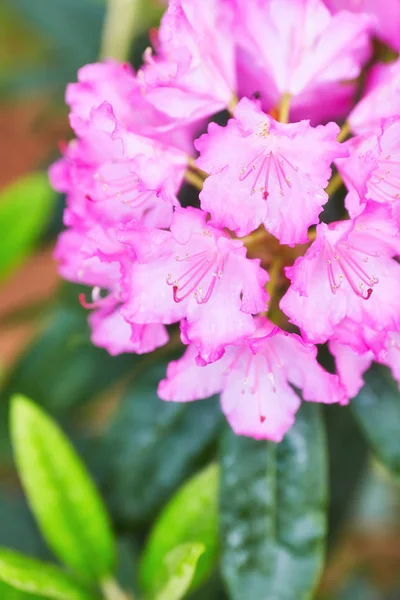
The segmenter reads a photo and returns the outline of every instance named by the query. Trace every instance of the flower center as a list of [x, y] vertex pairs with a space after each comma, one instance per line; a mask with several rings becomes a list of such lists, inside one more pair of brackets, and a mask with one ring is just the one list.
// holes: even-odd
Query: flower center
[[178, 276], [174, 277], [169, 273], [166, 280], [168, 285], [173, 286], [173, 296], [175, 302], [180, 302], [187, 298], [192, 292], [198, 304], [205, 304], [210, 298], [214, 290], [217, 280], [223, 278], [224, 260], [216, 248], [201, 251], [193, 254], [187, 253], [183, 256], [175, 256], [175, 262], [182, 263], [186, 267]]
[[263, 147], [249, 163], [242, 168], [239, 178], [241, 182], [253, 175], [253, 181], [250, 194], [254, 195], [257, 190], [261, 192], [263, 199], [267, 200], [269, 193], [269, 187], [274, 181], [277, 186], [280, 194], [283, 197], [285, 188], [292, 188], [292, 183], [291, 174], [298, 172], [298, 167], [294, 165], [284, 156], [277, 151], [273, 151]]
[[132, 206], [139, 206], [154, 196], [154, 191], [145, 189], [141, 190], [140, 187], [141, 182], [139, 177], [128, 169], [124, 168], [124, 170], [118, 169], [118, 172], [111, 174], [107, 173], [107, 178], [100, 172], [96, 172], [93, 177], [99, 185], [105, 200], [116, 198], [125, 204]]
[[346, 278], [351, 288], [356, 295], [366, 300], [370, 298], [373, 290], [373, 286], [379, 283], [379, 279], [374, 275], [370, 275], [365, 269], [364, 264], [368, 264], [371, 258], [379, 258], [380, 252], [368, 252], [346, 242], [342, 243], [338, 243], [334, 249], [327, 243], [325, 248], [326, 262], [329, 282], [332, 292], [334, 295]]

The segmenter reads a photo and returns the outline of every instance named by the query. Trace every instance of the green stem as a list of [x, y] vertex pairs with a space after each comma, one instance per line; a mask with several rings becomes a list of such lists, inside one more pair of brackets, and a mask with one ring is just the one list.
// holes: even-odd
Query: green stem
[[287, 93], [285, 93], [282, 97], [279, 106], [279, 120], [280, 122], [285, 124], [289, 122], [290, 103], [291, 101], [291, 94]]
[[202, 190], [204, 181], [199, 175], [192, 171], [192, 170], [188, 169], [185, 173], [185, 177], [186, 181], [192, 185], [197, 189], [200, 191]]
[[341, 142], [345, 141], [347, 137], [351, 134], [350, 124], [346, 121], [342, 126], [339, 133], [337, 137], [337, 141]]
[[103, 26], [102, 40], [100, 54], [100, 59], [113, 58], [120, 61], [124, 61], [128, 59], [136, 23], [140, 10], [141, 0], [108, 0], [105, 19]]
[[105, 600], [133, 600], [133, 598], [130, 598], [119, 586], [117, 582], [113, 579], [106, 579], [101, 584], [101, 588], [103, 596]]
[[325, 191], [328, 195], [330, 197], [338, 191], [343, 184], [343, 182], [341, 176], [337, 171], [331, 178], [327, 187]]

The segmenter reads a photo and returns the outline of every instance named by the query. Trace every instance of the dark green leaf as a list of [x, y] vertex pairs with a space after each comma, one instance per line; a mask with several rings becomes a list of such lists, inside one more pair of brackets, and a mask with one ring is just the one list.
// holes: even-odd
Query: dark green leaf
[[77, 291], [74, 292], [75, 308], [63, 306], [54, 311], [48, 324], [17, 363], [9, 375], [0, 394], [0, 406], [1, 448], [3, 456], [9, 454], [7, 427], [8, 398], [15, 393], [21, 393], [34, 397], [36, 402], [54, 414], [62, 416], [70, 411], [71, 407], [78, 406], [102, 392], [131, 370], [139, 358], [135, 355], [109, 356], [106, 351], [95, 347], [90, 340], [86, 313], [78, 309]]
[[12, 401], [11, 420], [12, 441], [19, 473], [31, 507], [45, 538], [57, 556], [67, 565], [83, 578], [93, 582], [100, 581], [113, 571], [115, 556], [115, 548], [107, 516], [100, 498], [81, 461], [57, 425], [37, 406], [23, 396], [15, 396]]
[[185, 543], [199, 543], [204, 546], [205, 552], [199, 559], [193, 584], [194, 588], [206, 579], [216, 562], [218, 538], [217, 527], [218, 516], [217, 514], [219, 473], [216, 465], [211, 465], [187, 482], [175, 495], [164, 508], [153, 529], [142, 557], [139, 574], [142, 588], [150, 597], [157, 591], [157, 576], [162, 572], [166, 556], [179, 545]]
[[360, 483], [367, 467], [368, 457], [368, 447], [358, 427], [350, 408], [333, 404], [323, 406], [328, 444], [330, 494], [328, 515], [329, 531], [329, 544], [334, 543], [339, 535], [351, 508]]
[[293, 427], [279, 445], [236, 436], [231, 431], [227, 431], [222, 444], [221, 503], [222, 569], [232, 600], [305, 600], [311, 598], [323, 564], [326, 523], [327, 478], [324, 431], [318, 405], [303, 403]]
[[221, 424], [221, 417], [218, 400], [214, 398], [193, 403], [169, 403], [161, 401], [157, 394], [158, 383], [165, 375], [167, 360], [143, 370], [133, 381], [104, 439], [103, 458], [106, 475], [103, 482], [104, 492], [113, 514], [120, 522], [133, 523], [145, 521], [151, 518], [183, 480], [204, 464], [208, 448], [215, 440]]
[[365, 384], [356, 398], [352, 400], [350, 406], [368, 442], [373, 449], [378, 459], [396, 476], [400, 476], [400, 437], [399, 433], [400, 423], [400, 394], [398, 386], [394, 381], [388, 369], [380, 365], [374, 365], [365, 376]]
[[8, 275], [31, 251], [50, 218], [56, 194], [51, 190], [46, 173], [33, 173], [22, 178], [2, 191], [0, 197], [0, 280]]
[[94, 600], [94, 596], [84, 589], [66, 573], [55, 566], [34, 560], [6, 549], [0, 549], [0, 579], [12, 586], [22, 591], [40, 595], [53, 600]]

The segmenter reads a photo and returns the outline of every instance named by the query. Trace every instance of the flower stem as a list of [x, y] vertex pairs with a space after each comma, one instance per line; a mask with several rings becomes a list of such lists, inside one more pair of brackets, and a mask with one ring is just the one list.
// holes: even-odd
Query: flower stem
[[290, 104], [291, 98], [291, 94], [287, 93], [285, 93], [282, 97], [279, 106], [279, 118], [278, 120], [282, 123], [288, 123], [289, 121]]
[[238, 98], [235, 93], [231, 98], [227, 106], [227, 109], [229, 113], [233, 116], [234, 112], [234, 110], [238, 102]]
[[128, 59], [131, 45], [141, 3], [141, 0], [107, 0], [107, 5], [105, 18], [103, 26], [102, 38], [100, 54], [100, 59], [113, 58], [120, 61], [124, 61]]
[[345, 141], [347, 137], [351, 134], [350, 124], [346, 121], [342, 126], [339, 133], [337, 137], [337, 141], [341, 142]]
[[133, 598], [128, 596], [119, 586], [117, 582], [113, 579], [102, 580], [104, 581], [101, 584], [101, 588], [103, 596], [105, 600], [133, 600]]
[[340, 188], [343, 184], [343, 181], [340, 174], [337, 171], [331, 178], [327, 187], [325, 190], [329, 197], [333, 196]]
[[185, 177], [186, 181], [192, 185], [200, 191], [202, 190], [204, 181], [201, 177], [201, 176], [189, 169], [187, 169], [185, 173]]

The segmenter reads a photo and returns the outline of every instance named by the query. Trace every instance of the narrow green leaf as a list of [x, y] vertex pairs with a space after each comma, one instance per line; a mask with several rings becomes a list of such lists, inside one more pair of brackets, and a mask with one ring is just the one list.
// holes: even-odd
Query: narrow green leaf
[[400, 394], [398, 386], [394, 381], [388, 369], [380, 365], [373, 365], [365, 376], [365, 384], [356, 398], [351, 401], [350, 406], [368, 442], [373, 449], [378, 459], [396, 476], [400, 477], [400, 438], [399, 434], [400, 422]]
[[46, 598], [57, 600], [93, 600], [94, 596], [84, 589], [73, 579], [66, 573], [55, 566], [29, 558], [17, 553], [4, 549], [0, 549], [0, 579], [10, 585], [24, 592], [40, 595]]
[[164, 566], [163, 573], [157, 577], [157, 583], [158, 591], [151, 596], [151, 600], [181, 600], [185, 595], [188, 590], [193, 579], [198, 561], [201, 555], [205, 553], [205, 548], [203, 544], [195, 543], [186, 543], [178, 546], [167, 554], [164, 560]]
[[1, 600], [45, 600], [45, 597], [41, 595], [33, 594], [22, 591], [10, 586], [4, 582], [0, 581], [0, 596]]
[[56, 424], [36, 405], [23, 396], [13, 396], [11, 408], [11, 430], [14, 451], [19, 473], [32, 510], [44, 536], [56, 555], [83, 578], [90, 581], [99, 581], [111, 573], [114, 565], [115, 548], [107, 516], [99, 496], [83, 465], [70, 444]]
[[210, 447], [216, 442], [222, 421], [218, 400], [214, 397], [200, 402], [190, 403], [174, 403], [161, 401], [157, 394], [158, 383], [165, 375], [168, 360], [175, 357], [170, 356], [159, 363], [143, 370], [132, 382], [103, 440], [102, 462], [105, 473], [102, 483], [107, 502], [113, 514], [119, 521], [129, 525], [150, 521], [184, 480], [209, 461]]
[[218, 539], [217, 525], [218, 517], [217, 513], [219, 472], [216, 465], [211, 465], [190, 480], [181, 488], [164, 508], [151, 533], [140, 563], [139, 576], [142, 588], [150, 597], [156, 592], [157, 578], [162, 569], [167, 555], [179, 545], [185, 543], [198, 543], [204, 546], [205, 552], [200, 556], [192, 586], [195, 587], [205, 580], [216, 563]]
[[324, 433], [318, 405], [304, 403], [296, 418], [296, 423], [279, 445], [236, 436], [229, 429], [224, 436], [222, 447], [221, 504], [222, 570], [232, 600], [305, 600], [311, 598], [323, 564], [326, 523], [327, 474]]
[[30, 252], [42, 232], [50, 217], [56, 194], [51, 189], [46, 174], [38, 172], [25, 176], [1, 192], [0, 197], [0, 280], [9, 274]]

